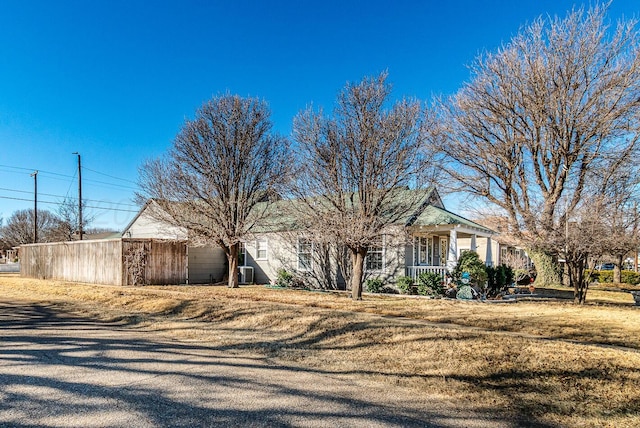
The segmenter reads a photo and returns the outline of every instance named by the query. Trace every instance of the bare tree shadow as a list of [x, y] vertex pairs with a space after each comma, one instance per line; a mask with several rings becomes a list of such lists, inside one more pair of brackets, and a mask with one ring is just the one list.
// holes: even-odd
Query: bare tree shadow
[[[241, 351], [258, 349], [262, 344], [217, 347], [160, 339], [147, 333], [131, 330], [123, 321], [106, 323], [61, 312], [53, 305], [29, 305], [1, 302], [0, 307], [0, 323], [3, 333], [0, 343], [0, 426], [77, 426], [82, 425], [105, 426], [262, 426], [277, 427], [321, 425], [406, 427], [465, 426], [478, 415], [467, 413], [399, 405], [402, 401], [368, 400], [352, 395], [354, 388], [346, 382], [332, 380], [339, 391], [308, 384], [319, 375], [337, 375], [333, 372], [284, 365], [270, 366], [268, 359]], [[520, 425], [485, 413], [481, 420], [505, 426]], [[299, 346], [312, 346], [313, 341], [305, 341]]]

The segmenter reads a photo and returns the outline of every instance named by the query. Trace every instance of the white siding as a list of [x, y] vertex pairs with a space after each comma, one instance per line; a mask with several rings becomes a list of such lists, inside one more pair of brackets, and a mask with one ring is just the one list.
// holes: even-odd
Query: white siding
[[258, 234], [258, 239], [267, 241], [267, 258], [258, 260], [257, 256], [256, 239], [249, 240], [245, 243], [246, 251], [246, 258], [245, 265], [254, 267], [254, 283], [259, 284], [266, 284], [276, 278], [278, 269], [284, 268], [290, 271], [296, 259], [295, 247], [284, 237], [276, 233]]
[[205, 246], [201, 247], [188, 247], [188, 280], [190, 284], [214, 283], [221, 282], [227, 273], [226, 256], [223, 250], [218, 247]]
[[367, 272], [365, 268], [365, 280], [369, 278], [381, 278], [385, 283], [390, 285], [395, 283], [398, 277], [405, 275], [405, 262], [408, 254], [406, 254], [408, 241], [403, 228], [398, 226], [392, 226], [386, 230], [384, 238], [384, 271]]
[[128, 238], [145, 238], [166, 239], [185, 240], [187, 236], [186, 232], [182, 229], [177, 227], [161, 223], [151, 217], [147, 211], [151, 206], [147, 206], [129, 227], [128, 229], [124, 231], [123, 237]]

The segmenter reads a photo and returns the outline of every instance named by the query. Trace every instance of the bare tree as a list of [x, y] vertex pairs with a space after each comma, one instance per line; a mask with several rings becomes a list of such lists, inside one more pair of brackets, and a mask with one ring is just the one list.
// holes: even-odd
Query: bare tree
[[[598, 180], [615, 178], [619, 169], [637, 154], [640, 104], [640, 50], [634, 21], [622, 21], [610, 35], [605, 20], [605, 8], [595, 7], [589, 10], [574, 10], [564, 18], [541, 18], [522, 30], [510, 43], [496, 52], [482, 55], [472, 67], [473, 79], [446, 103], [442, 103], [442, 138], [435, 142], [450, 161], [447, 171], [461, 190], [500, 208], [509, 219], [510, 229], [527, 249], [538, 268], [567, 252], [567, 246], [565, 229], [570, 220], [582, 216], [577, 210], [583, 200], [595, 200]], [[578, 301], [584, 297], [575, 290]], [[538, 281], [544, 281], [544, 275], [539, 275]]]
[[[29, 244], [34, 242], [34, 222], [33, 209], [17, 210], [8, 218], [5, 225], [0, 228], [0, 239], [5, 247], [9, 248], [23, 244]], [[60, 220], [53, 214], [45, 210], [38, 210], [37, 223], [38, 221], [38, 238], [39, 242], [54, 242], [59, 240], [58, 233], [60, 225]]]
[[[57, 215], [60, 221], [56, 240], [61, 241], [71, 241], [79, 238], [79, 224], [78, 220], [79, 214], [78, 205], [76, 201], [66, 197], [58, 206]], [[86, 201], [83, 200], [82, 205], [83, 216], [82, 229], [86, 234], [88, 226], [95, 220], [95, 215], [87, 212], [86, 207]]]
[[266, 102], [253, 98], [244, 98], [233, 95], [216, 96], [197, 110], [195, 120], [187, 120], [174, 141], [172, 148], [164, 157], [146, 162], [140, 167], [140, 186], [143, 192], [138, 195], [138, 199], [154, 198], [163, 209], [154, 211], [157, 219], [186, 230], [192, 242], [218, 245], [225, 250], [228, 261], [228, 285], [233, 288], [238, 287], [237, 267], [239, 246], [242, 239], [248, 235], [253, 225], [264, 217], [269, 203], [288, 176], [288, 143], [285, 139], [273, 133], [269, 110]]
[[[621, 269], [626, 256], [630, 253], [636, 252], [640, 244], [640, 213], [638, 209], [638, 199], [640, 195], [640, 178], [636, 170], [637, 166], [631, 164], [619, 169], [615, 179], [603, 178], [599, 185], [600, 200], [603, 200], [606, 205], [598, 219], [603, 223], [603, 234], [598, 236], [599, 250], [598, 256], [600, 260], [608, 259], [614, 263], [613, 282], [621, 282]], [[588, 207], [589, 211], [593, 211], [593, 207]]]
[[405, 186], [420, 186], [422, 174], [427, 171], [422, 144], [422, 134], [424, 123], [424, 111], [418, 101], [400, 100], [387, 108], [392, 88], [386, 82], [387, 74], [383, 73], [376, 78], [366, 78], [360, 83], [347, 85], [339, 95], [332, 118], [325, 116], [322, 111], [317, 112], [310, 108], [298, 114], [294, 121], [294, 138], [298, 144], [297, 161], [304, 171], [297, 175], [296, 194], [302, 202], [295, 205], [303, 208], [302, 221], [312, 233], [314, 240], [345, 246], [350, 254], [352, 269], [350, 274], [353, 299], [361, 299], [364, 261], [369, 247], [379, 241], [384, 229], [416, 208], [415, 204], [421, 192], [412, 193], [413, 197], [398, 197]]

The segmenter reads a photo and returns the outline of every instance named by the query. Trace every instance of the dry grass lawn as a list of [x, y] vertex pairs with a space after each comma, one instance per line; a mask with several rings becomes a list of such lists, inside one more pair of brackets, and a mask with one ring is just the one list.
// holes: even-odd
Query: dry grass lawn
[[198, 286], [146, 287], [142, 288], [101, 286], [29, 279], [8, 275], [0, 275], [0, 298], [56, 303], [69, 310], [103, 319], [124, 319], [134, 328], [153, 330], [184, 340], [206, 341], [230, 350], [260, 352], [279, 362], [299, 365], [340, 376], [352, 376], [409, 388], [413, 394], [437, 394], [494, 417], [513, 422], [513, 426], [640, 426], [640, 308], [634, 308], [629, 294], [599, 291], [592, 296], [593, 303], [581, 307], [552, 301], [538, 301], [510, 303], [482, 303], [367, 295], [363, 301], [355, 302], [342, 293], [328, 293], [248, 287], [232, 290], [222, 287]]

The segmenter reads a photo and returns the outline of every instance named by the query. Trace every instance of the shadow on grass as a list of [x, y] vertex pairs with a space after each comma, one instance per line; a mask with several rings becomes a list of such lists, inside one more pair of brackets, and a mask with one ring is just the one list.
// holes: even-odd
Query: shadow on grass
[[[277, 427], [300, 426], [387, 426], [391, 427], [468, 426], [478, 416], [462, 410], [452, 411], [436, 406], [430, 408], [402, 405], [407, 399], [370, 400], [350, 383], [323, 376], [329, 372], [284, 365], [272, 366], [262, 357], [247, 357], [246, 353], [231, 352], [234, 347], [216, 347], [158, 339], [154, 335], [129, 329], [121, 322], [104, 323], [63, 313], [53, 306], [0, 303], [0, 324], [5, 332], [0, 343], [0, 426], [80, 426], [84, 425], [157, 427], [162, 426], [262, 426]], [[483, 415], [483, 422], [509, 426], [514, 424], [491, 415]], [[255, 349], [255, 344], [247, 344], [234, 349]]]
[[[269, 326], [251, 326], [226, 329], [240, 337], [235, 343], [210, 346], [158, 339], [151, 333], [138, 333], [134, 328], [140, 320], [124, 318], [107, 323], [71, 315], [52, 305], [21, 305], [0, 303], [0, 325], [9, 332], [0, 343], [0, 425], [7, 421], [13, 427], [24, 423], [24, 412], [30, 415], [26, 426], [55, 426], [59, 418], [69, 418], [76, 414], [111, 418], [109, 425], [162, 426], [293, 426], [314, 424], [360, 426], [468, 426], [479, 421], [500, 426], [555, 426], [546, 422], [549, 415], [564, 417], [576, 414], [588, 417], [593, 410], [583, 407], [583, 401], [591, 400], [588, 381], [597, 380], [614, 384], [634, 381], [633, 369], [612, 372], [605, 367], [577, 368], [573, 370], [504, 370], [482, 376], [450, 375], [444, 381], [441, 376], [400, 372], [382, 372], [371, 369], [346, 370], [306, 367], [282, 362], [278, 357], [288, 352], [306, 353], [321, 350], [354, 350], [360, 352], [384, 339], [378, 336], [392, 320], [359, 321], [354, 314], [332, 315], [340, 317], [352, 316], [353, 322], [333, 328], [331, 316], [320, 316], [301, 331], [284, 335], [280, 340], [242, 340], [243, 335]], [[481, 404], [474, 407], [474, 412], [419, 406], [399, 401], [370, 400], [332, 389], [313, 389], [308, 385], [320, 376], [332, 378], [339, 375], [361, 375], [387, 379], [391, 386], [396, 378], [433, 382], [456, 381], [477, 395], [489, 390], [513, 404], [503, 409]], [[640, 412], [640, 402], [634, 397], [622, 402], [598, 408], [595, 412], [621, 416]], [[230, 322], [255, 315], [252, 307], [224, 310], [210, 322]], [[562, 404], [545, 398], [558, 396], [558, 385], [567, 385], [570, 401]], [[473, 331], [456, 332], [454, 341], [472, 340], [483, 333]], [[424, 338], [425, 326], [415, 323], [403, 324], [403, 328]], [[365, 338], [351, 345], [341, 343], [340, 338], [355, 334]], [[278, 316], [278, 306], [261, 309], [266, 318]], [[158, 377], [171, 380], [169, 384], [157, 385], [148, 380]], [[271, 378], [270, 369], [283, 374], [289, 381]], [[246, 357], [248, 351], [274, 357], [273, 361], [263, 357]], [[82, 375], [65, 377], [64, 372], [80, 370]], [[115, 377], [123, 379], [117, 382], [104, 382]], [[238, 394], [248, 394], [248, 398], [238, 399]], [[17, 373], [15, 366], [28, 368]], [[256, 401], [262, 405], [245, 405]]]

